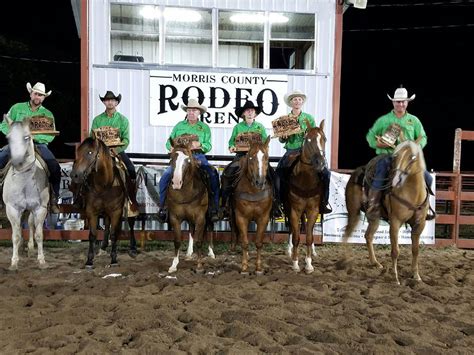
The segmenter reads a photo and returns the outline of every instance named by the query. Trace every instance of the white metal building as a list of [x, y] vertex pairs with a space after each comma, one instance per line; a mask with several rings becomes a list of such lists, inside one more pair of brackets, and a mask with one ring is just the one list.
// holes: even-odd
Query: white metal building
[[[94, 0], [73, 0], [72, 4], [80, 27], [81, 44], [82, 138], [86, 136], [93, 118], [105, 109], [99, 98], [108, 90], [122, 94], [122, 101], [117, 109], [129, 118], [131, 129], [131, 142], [127, 151], [135, 153], [166, 153], [165, 143], [174, 125], [186, 116], [180, 107], [189, 98], [195, 97], [208, 108], [208, 114], [204, 119], [211, 127], [213, 148], [209, 154], [228, 154], [227, 143], [236, 120], [234, 110], [245, 103], [246, 97], [263, 104], [263, 112], [256, 118], [271, 131], [271, 120], [290, 111], [283, 101], [284, 94], [296, 89], [307, 93], [307, 101], [303, 109], [314, 116], [318, 125], [325, 118], [328, 141], [326, 147], [328, 160], [332, 168], [337, 168], [337, 145], [339, 110], [340, 55], [342, 27], [342, 6], [338, 0], [130, 0], [126, 1]], [[272, 140], [270, 155], [281, 156], [284, 150], [278, 140]]]

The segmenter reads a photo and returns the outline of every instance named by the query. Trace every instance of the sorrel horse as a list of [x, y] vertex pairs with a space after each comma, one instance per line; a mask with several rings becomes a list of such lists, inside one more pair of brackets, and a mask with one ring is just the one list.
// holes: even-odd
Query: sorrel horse
[[[198, 166], [198, 161], [193, 158], [192, 153], [189, 147], [172, 143], [173, 149], [171, 155], [170, 164], [172, 171], [172, 177], [170, 185], [167, 192], [167, 200], [170, 224], [174, 233], [174, 239], [175, 255], [168, 271], [170, 273], [176, 272], [179, 261], [179, 251], [181, 244], [181, 225], [183, 221], [187, 221], [190, 228], [190, 247], [195, 238], [197, 249], [197, 265], [196, 272], [200, 273], [204, 272], [203, 263], [203, 240], [207, 224], [208, 194], [206, 186]], [[211, 246], [212, 240], [210, 242], [210, 255], [213, 255]], [[188, 257], [193, 252], [188, 248]]]
[[268, 148], [271, 137], [267, 137], [266, 141], [262, 143], [256, 142], [252, 142], [248, 154], [239, 160], [240, 168], [235, 189], [231, 198], [232, 211], [231, 216], [236, 221], [231, 221], [231, 225], [236, 228], [238, 237], [241, 241], [242, 249], [241, 273], [244, 274], [248, 273], [248, 264], [249, 260], [248, 249], [248, 226], [251, 221], [255, 221], [257, 226], [255, 243], [257, 251], [256, 266], [256, 274], [259, 275], [263, 274], [263, 270], [261, 253], [263, 245], [264, 233], [270, 218], [270, 212], [272, 207], [273, 195], [272, 183], [267, 178], [267, 174], [269, 157]]
[[[396, 282], [400, 285], [397, 268], [397, 261], [399, 254], [398, 239], [399, 229], [403, 223], [407, 223], [411, 226], [412, 254], [412, 272], [415, 280], [421, 281], [418, 265], [419, 245], [419, 238], [425, 226], [425, 220], [429, 204], [429, 197], [424, 178], [424, 173], [426, 166], [421, 146], [413, 141], [406, 141], [399, 144], [394, 151], [393, 156], [392, 168], [390, 176], [391, 184], [391, 190], [384, 196], [383, 201], [382, 217], [388, 219], [390, 226], [391, 255], [394, 275]], [[359, 215], [366, 199], [363, 186], [359, 183], [361, 175], [364, 171], [363, 167], [354, 170], [346, 187], [346, 202], [348, 213], [348, 224], [345, 230], [343, 241], [347, 242], [359, 221]], [[382, 268], [381, 264], [376, 259], [373, 247], [373, 237], [379, 225], [379, 219], [368, 219], [368, 227], [365, 233], [366, 242], [369, 253], [369, 258], [372, 265]]]
[[14, 122], [7, 115], [5, 118], [11, 130], [7, 135], [8, 142], [10, 150], [11, 164], [4, 181], [3, 198], [6, 208], [6, 213], [12, 228], [12, 235], [13, 253], [9, 270], [18, 270], [19, 250], [22, 240], [21, 229], [21, 219], [24, 211], [29, 211], [28, 223], [29, 231], [28, 254], [32, 255], [34, 248], [33, 238], [37, 242], [39, 268], [46, 268], [46, 264], [43, 249], [43, 224], [46, 217], [49, 198], [49, 184], [47, 174], [44, 167], [36, 159], [32, 135], [29, 126], [31, 119], [27, 118], [19, 122]]
[[[101, 249], [105, 251], [107, 247], [109, 234], [112, 243], [111, 252], [111, 266], [117, 266], [117, 241], [121, 231], [121, 220], [124, 213], [124, 206], [127, 199], [127, 193], [124, 184], [124, 171], [119, 169], [110, 151], [102, 140], [91, 137], [85, 139], [77, 149], [76, 156], [71, 173], [71, 178], [73, 182], [80, 185], [85, 204], [85, 213], [89, 223], [89, 247], [86, 267], [92, 268], [95, 252], [95, 244], [97, 237], [97, 228], [99, 216], [104, 216], [105, 228], [104, 238], [101, 244]], [[135, 217], [127, 217], [130, 230], [130, 245], [129, 256], [134, 257], [137, 253], [136, 242], [134, 232]]]
[[306, 244], [305, 273], [311, 273], [315, 270], [312, 265], [313, 237], [313, 229], [317, 219], [319, 212], [320, 201], [323, 193], [323, 186], [319, 176], [325, 166], [326, 162], [324, 154], [325, 150], [326, 137], [324, 133], [324, 125], [325, 121], [323, 120], [319, 127], [311, 127], [309, 121], [306, 121], [307, 129], [305, 133], [304, 140], [301, 153], [294, 164], [288, 180], [287, 195], [283, 197], [283, 202], [285, 210], [285, 215], [289, 216], [289, 220], [291, 235], [291, 240], [293, 247], [291, 252], [291, 256], [293, 263], [292, 267], [294, 271], [300, 271], [298, 260], [298, 249], [300, 238], [300, 221], [306, 220]]

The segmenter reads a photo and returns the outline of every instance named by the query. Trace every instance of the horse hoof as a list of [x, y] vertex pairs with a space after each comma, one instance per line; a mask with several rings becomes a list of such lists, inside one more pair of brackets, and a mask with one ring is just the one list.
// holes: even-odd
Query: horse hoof
[[204, 274], [205, 271], [204, 268], [200, 268], [196, 269], [196, 274]]
[[256, 275], [259, 276], [263, 276], [264, 275], [264, 271], [256, 271]]
[[138, 254], [139, 253], [135, 250], [131, 251], [129, 251], [128, 254], [131, 258], [136, 258]]
[[295, 272], [300, 272], [301, 271], [300, 267], [292, 267], [292, 270]]
[[250, 275], [249, 274], [249, 272], [247, 271], [241, 271], [240, 274], [246, 276]]
[[119, 263], [115, 262], [116, 263], [112, 263], [108, 266], [112, 268], [119, 267]]
[[169, 268], [168, 273], [171, 273], [169, 274], [174, 273], [177, 271], [177, 268]]
[[191, 255], [186, 255], [185, 258], [186, 261], [190, 261], [193, 260], [193, 256]]
[[314, 272], [314, 268], [310, 269], [305, 269], [305, 273], [308, 274], [310, 274]]
[[10, 271], [17, 271], [18, 269], [18, 265], [9, 265], [11, 266], [7, 269]]
[[45, 262], [41, 263], [39, 263], [39, 268], [43, 270], [46, 269], [48, 269], [48, 264]]
[[93, 264], [86, 264], [85, 267], [85, 269], [90, 270], [94, 269], [94, 268]]

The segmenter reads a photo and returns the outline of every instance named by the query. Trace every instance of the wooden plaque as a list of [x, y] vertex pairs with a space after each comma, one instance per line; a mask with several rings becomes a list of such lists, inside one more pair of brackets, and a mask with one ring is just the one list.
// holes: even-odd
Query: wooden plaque
[[235, 151], [245, 152], [249, 150], [250, 148], [251, 143], [260, 143], [262, 142], [262, 138], [260, 133], [254, 132], [244, 132], [238, 134], [235, 139]]
[[272, 125], [274, 134], [273, 137], [281, 137], [285, 135], [288, 136], [294, 134], [301, 133], [302, 131], [301, 127], [298, 121], [297, 117], [290, 115], [284, 115], [286, 116], [281, 116], [275, 120], [272, 121]]
[[34, 116], [30, 118], [30, 128], [31, 134], [41, 134], [58, 135], [60, 131], [56, 131], [53, 119], [43, 115], [41, 116]]
[[101, 140], [109, 147], [113, 147], [122, 146], [125, 144], [121, 142], [120, 136], [120, 132], [119, 128], [117, 128], [109, 126], [103, 126], [93, 130], [94, 133], [96, 137], [97, 138]]
[[[197, 141], [198, 143], [199, 139], [198, 136], [194, 134], [182, 134], [184, 135], [177, 136], [177, 137], [173, 139], [173, 145], [175, 146], [179, 146], [190, 147], [193, 141]], [[196, 149], [200, 149], [202, 148], [198, 148]]]

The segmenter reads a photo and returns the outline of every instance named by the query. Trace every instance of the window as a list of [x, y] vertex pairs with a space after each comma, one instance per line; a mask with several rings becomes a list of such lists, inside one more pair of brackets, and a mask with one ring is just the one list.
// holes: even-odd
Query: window
[[315, 21], [315, 14], [278, 13], [270, 13], [270, 68], [293, 69], [305, 69], [312, 70], [314, 66]]
[[218, 46], [218, 66], [223, 67], [256, 68], [263, 68], [263, 57], [261, 54], [263, 50], [264, 40], [264, 32], [265, 12], [253, 12], [253, 13], [234, 11], [219, 11], [219, 28], [218, 35], [219, 39]]
[[314, 70], [315, 34], [315, 14], [264, 12], [191, 8], [144, 5], [111, 4], [111, 51], [110, 56], [113, 61], [156, 63], [161, 64], [230, 67], [240, 68], [293, 69]]
[[205, 66], [212, 66], [212, 10], [202, 10], [182, 8], [175, 8], [167, 7], [164, 12], [165, 24], [165, 63], [170, 64], [183, 64]]
[[158, 62], [159, 32], [159, 18], [153, 15], [160, 8], [152, 6], [139, 6], [129, 5], [111, 4], [111, 56], [114, 61], [147, 62]]

